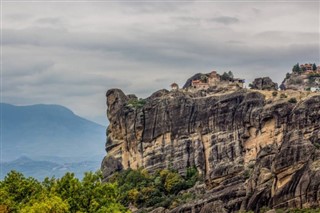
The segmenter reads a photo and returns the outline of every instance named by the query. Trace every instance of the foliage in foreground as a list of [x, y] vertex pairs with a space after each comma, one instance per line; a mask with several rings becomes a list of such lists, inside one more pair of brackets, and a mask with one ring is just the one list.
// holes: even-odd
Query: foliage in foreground
[[182, 191], [190, 188], [195, 185], [195, 184], [198, 179], [198, 173], [196, 168], [191, 167], [187, 169], [185, 176], [181, 176], [178, 172], [166, 169], [158, 171], [153, 174], [149, 174], [146, 170], [141, 169], [135, 170], [126, 170], [114, 175], [110, 182], [114, 183], [118, 183], [121, 196], [120, 197], [121, 203], [126, 206], [131, 204], [139, 208], [148, 207], [161, 207], [169, 208], [188, 201], [194, 199], [194, 195], [189, 193], [182, 193]]
[[[85, 173], [85, 177], [81, 181], [76, 178], [73, 173], [66, 173], [61, 179], [50, 178], [46, 178], [42, 183], [31, 177], [27, 178], [20, 173], [15, 171], [8, 173], [4, 180], [0, 182], [0, 211], [8, 207], [8, 211], [3, 212], [40, 213], [46, 212], [57, 213], [82, 213], [86, 212], [91, 213], [118, 213], [130, 213], [124, 206], [134, 205], [139, 208], [154, 207], [162, 206], [166, 208], [171, 208], [194, 199], [195, 195], [184, 190], [194, 186], [199, 177], [196, 168], [189, 168], [186, 173], [186, 176], [182, 176], [175, 171], [165, 169], [157, 171], [155, 174], [150, 174], [146, 171], [141, 169], [123, 171], [113, 176], [109, 183], [101, 183], [101, 172], [91, 173], [93, 172]], [[276, 209], [276, 213], [311, 213], [320, 212], [320, 209]], [[267, 212], [270, 208], [264, 207], [259, 212]]]
[[198, 179], [198, 174], [196, 168], [189, 168], [186, 173], [185, 177], [181, 176], [178, 172], [170, 170], [161, 170], [152, 175], [146, 171], [141, 169], [135, 170], [126, 170], [116, 174], [108, 183], [101, 183], [101, 172], [94, 173], [90, 172], [86, 173], [82, 180], [77, 179], [73, 173], [66, 173], [61, 179], [50, 178], [46, 178], [41, 182], [31, 177], [27, 178], [21, 173], [12, 170], [0, 183], [0, 206], [8, 208], [8, 212], [35, 213], [51, 212], [58, 213], [65, 213], [69, 212], [76, 213], [82, 213], [86, 212], [91, 213], [112, 213], [129, 212], [124, 206], [134, 205], [139, 208], [144, 207], [154, 207], [158, 206], [171, 207], [194, 198], [192, 194], [188, 193], [181, 194], [180, 192], [193, 186]]
[[126, 208], [120, 204], [119, 200], [120, 196], [117, 183], [101, 183], [101, 173], [99, 172], [94, 173], [90, 172], [86, 173], [82, 181], [78, 180], [73, 173], [66, 173], [61, 179], [50, 178], [46, 178], [42, 183], [33, 178], [26, 178], [20, 173], [12, 170], [0, 183], [0, 205], [8, 208], [8, 212], [35, 213], [51, 212], [58, 213], [65, 213], [69, 212], [80, 213], [84, 212], [93, 213], [114, 213], [127, 212]]

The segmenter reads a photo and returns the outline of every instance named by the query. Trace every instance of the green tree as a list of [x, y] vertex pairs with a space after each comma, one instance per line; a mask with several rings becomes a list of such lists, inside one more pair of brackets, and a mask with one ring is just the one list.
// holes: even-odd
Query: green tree
[[82, 197], [82, 189], [80, 181], [75, 177], [74, 173], [71, 173], [67, 172], [62, 178], [57, 180], [57, 184], [55, 188], [55, 192], [65, 201], [67, 201], [70, 207], [70, 211], [72, 212], [76, 212], [81, 209], [80, 197]]
[[23, 213], [45, 213], [43, 212], [52, 213], [65, 213], [69, 212], [69, 207], [68, 203], [64, 201], [59, 197], [55, 195], [51, 195], [53, 196], [46, 196], [40, 199], [34, 200], [33, 200], [27, 205], [22, 208], [20, 212]]
[[226, 72], [224, 72], [221, 77], [221, 80], [226, 81], [231, 80], [232, 79], [228, 73]]
[[93, 213], [101, 211], [102, 207], [108, 208], [112, 208], [112, 206], [117, 206], [117, 209], [122, 209], [122, 213], [125, 209], [119, 202], [120, 195], [117, 183], [102, 183], [101, 178], [102, 180], [102, 174], [100, 171], [95, 173], [91, 172], [87, 172], [84, 177], [82, 181], [82, 195], [79, 200], [82, 204], [82, 211], [86, 212]]
[[289, 74], [291, 73], [287, 73], [286, 75], [286, 79], [289, 79], [291, 75]]
[[292, 69], [293, 72], [296, 73], [301, 73], [302, 71], [300, 67], [299, 63], [298, 63], [294, 65]]
[[312, 70], [315, 71], [317, 70], [317, 65], [314, 63], [312, 66]]
[[182, 189], [183, 189], [184, 180], [183, 179], [180, 175], [179, 173], [173, 172], [168, 170], [165, 170], [161, 171], [160, 175], [162, 178], [164, 182], [164, 186], [167, 192], [167, 193], [174, 194], [178, 192]]
[[230, 70], [228, 73], [229, 78], [232, 79], [234, 78], [233, 72]]
[[6, 176], [3, 181], [0, 182], [0, 203], [9, 207], [10, 212], [15, 212], [17, 211], [31, 199], [40, 195], [42, 188], [41, 184], [35, 179], [30, 177], [26, 178], [23, 174], [16, 171], [10, 171]]
[[73, 173], [66, 173], [61, 179], [49, 178], [45, 178], [42, 184], [33, 178], [26, 178], [20, 173], [12, 170], [0, 183], [0, 204], [5, 207], [8, 207], [10, 213], [20, 212], [24, 213], [28, 212], [35, 213], [49, 212], [56, 213], [62, 213], [66, 212], [77, 213], [85, 212], [90, 213], [103, 213], [108, 212], [117, 213], [128, 212], [126, 208], [120, 203], [120, 194], [117, 182], [113, 183], [101, 183], [102, 176], [101, 171], [95, 173], [91, 172], [85, 173], [84, 177], [82, 181], [78, 180]]

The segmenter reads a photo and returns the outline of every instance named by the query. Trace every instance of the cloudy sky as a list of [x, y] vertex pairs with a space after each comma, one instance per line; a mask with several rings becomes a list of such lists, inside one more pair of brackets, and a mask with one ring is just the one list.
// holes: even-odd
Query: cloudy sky
[[244, 78], [249, 82], [260, 76], [269, 76], [279, 84], [295, 63], [313, 62], [320, 64], [319, 30], [320, 14], [319, 1], [267, 1], [169, 1], [165, 2], [127, 1], [24, 1], [2, 1], [2, 58], [3, 62], [2, 77], [2, 102], [20, 105], [25, 105], [41, 103], [65, 105], [79, 115], [103, 124], [106, 124], [105, 111], [105, 92], [111, 88], [120, 88], [126, 93], [134, 93], [139, 97], [146, 97], [156, 90], [167, 88], [174, 81], [182, 85], [187, 78], [198, 72], [206, 73], [215, 70], [222, 72], [232, 70], [236, 77]]

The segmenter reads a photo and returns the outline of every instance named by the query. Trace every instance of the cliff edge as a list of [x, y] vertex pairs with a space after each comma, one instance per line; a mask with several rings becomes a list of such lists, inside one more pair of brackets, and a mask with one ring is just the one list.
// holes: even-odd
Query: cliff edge
[[101, 168], [106, 181], [114, 172], [129, 168], [136, 169], [142, 167], [151, 172], [169, 167], [184, 175], [188, 168], [194, 166], [203, 178], [205, 185], [205, 190], [197, 195], [197, 199], [174, 209], [160, 211], [164, 212], [212, 212], [207, 210], [217, 204], [226, 212], [235, 212], [239, 210], [251, 210], [258, 212], [261, 207], [266, 206], [270, 208], [289, 208], [320, 207], [320, 95], [315, 93], [292, 91], [277, 92], [241, 89], [241, 87], [231, 91], [222, 91], [218, 92], [213, 89], [207, 91], [191, 92], [184, 90], [177, 90], [171, 91], [161, 90], [153, 94], [148, 98], [143, 100], [131, 95], [125, 95], [120, 89], [111, 89], [106, 93], [108, 107], [107, 114], [110, 124], [107, 130], [106, 156], [103, 161]]

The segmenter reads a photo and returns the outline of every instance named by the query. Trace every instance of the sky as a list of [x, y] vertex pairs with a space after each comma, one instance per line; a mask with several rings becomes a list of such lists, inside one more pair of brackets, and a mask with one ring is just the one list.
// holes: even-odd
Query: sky
[[139, 97], [144, 98], [163, 88], [169, 89], [171, 83], [176, 82], [181, 86], [195, 73], [207, 73], [215, 69], [220, 73], [231, 70], [236, 77], [243, 78], [250, 82], [257, 77], [269, 76], [279, 84], [295, 63], [303, 63], [310, 62], [320, 64], [320, 1], [181, 1], [63, 1], [45, 1], [3, 0], [1, 18], [2, 46], [2, 102], [18, 105], [43, 104], [59, 104], [67, 107], [79, 115], [104, 125], [107, 125], [105, 98], [106, 90], [113, 88], [120, 88], [127, 94], [135, 94]]

